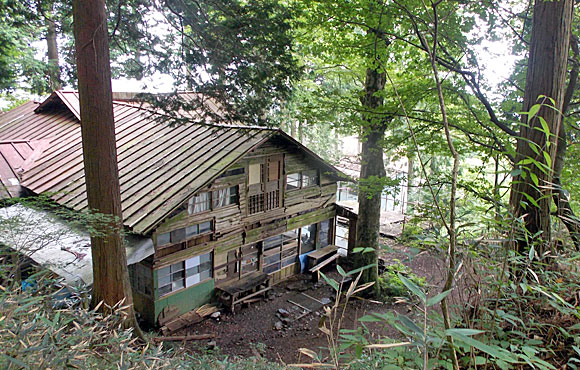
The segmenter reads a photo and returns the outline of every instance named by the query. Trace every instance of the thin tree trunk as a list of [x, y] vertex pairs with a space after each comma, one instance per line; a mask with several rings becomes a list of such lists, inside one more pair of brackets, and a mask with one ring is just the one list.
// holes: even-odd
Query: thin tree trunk
[[112, 307], [122, 301], [127, 317], [124, 324], [128, 327], [138, 328], [135, 318], [132, 295], [127, 266], [126, 254], [121, 233], [122, 229], [122, 217], [118, 173], [111, 84], [111, 77], [107, 25], [104, 0], [73, 0], [74, 27], [79, 91], [84, 167], [88, 206], [91, 211], [110, 217], [101, 233], [92, 235], [91, 240], [94, 279], [91, 306], [95, 307], [101, 301]]
[[[384, 116], [376, 111], [383, 105], [383, 98], [376, 96], [377, 92], [384, 90], [386, 79], [385, 73], [371, 68], [366, 70], [365, 89], [361, 102], [367, 112], [363, 118], [366, 122], [364, 140], [362, 144], [358, 202], [359, 201], [356, 240], [356, 247], [373, 248], [373, 252], [357, 253], [352, 256], [353, 267], [356, 268], [374, 264], [374, 267], [366, 269], [359, 280], [361, 284], [376, 281], [378, 276], [377, 261], [379, 245], [380, 217], [381, 194], [383, 189], [381, 180], [386, 176], [384, 165], [382, 144], [387, 126]], [[375, 294], [379, 286], [375, 283]]]
[[414, 159], [412, 156], [408, 156], [407, 182], [407, 204], [405, 204], [403, 209], [403, 213], [406, 213], [410, 211], [414, 208], [411, 203], [411, 193], [414, 189], [414, 176], [415, 178], [414, 169]]
[[45, 19], [47, 30], [46, 36], [47, 46], [47, 53], [49, 68], [49, 73], [50, 89], [54, 91], [55, 90], [61, 90], [60, 70], [58, 52], [57, 35], [56, 28], [56, 24], [53, 18], [53, 12], [51, 4], [47, 15], [45, 15]]
[[[448, 146], [453, 157], [453, 165], [449, 206], [449, 223], [447, 228], [449, 236], [448, 262], [447, 275], [446, 281], [442, 291], [447, 291], [452, 289], [456, 265], [455, 261], [456, 255], [457, 236], [456, 227], [456, 202], [457, 184], [459, 168], [459, 155], [455, 148], [450, 132], [443, 92], [438, 72], [436, 60], [438, 29], [438, 21], [436, 5], [433, 5], [434, 25], [434, 38], [432, 50], [429, 52], [433, 74], [436, 84], [439, 104], [445, 131], [445, 135]], [[446, 297], [441, 300], [441, 306], [444, 322], [444, 326], [447, 331], [451, 328], [451, 323], [448, 302], [449, 298]], [[447, 339], [452, 357], [452, 362], [454, 370], [459, 370], [459, 366], [457, 354], [455, 349], [453, 337], [448, 336]]]
[[[528, 113], [533, 105], [542, 102], [537, 100], [542, 96], [554, 99], [556, 110], [543, 106], [534, 117], [522, 116], [522, 124], [517, 142], [516, 166], [525, 172], [525, 178], [521, 175], [514, 179], [511, 187], [510, 204], [515, 218], [522, 218], [528, 236], [518, 235], [516, 249], [521, 252], [527, 250], [529, 241], [539, 242], [537, 249], [541, 257], [551, 240], [550, 205], [552, 200], [553, 172], [558, 143], [556, 136], [560, 131], [566, 77], [573, 4], [573, 0], [550, 1], [536, 0], [534, 10], [523, 111]], [[548, 141], [545, 133], [539, 130], [542, 126], [538, 117], [543, 118], [548, 125], [551, 135]], [[536, 164], [522, 162], [531, 158], [548, 169], [543, 172]], [[547, 162], [543, 153], [549, 154], [551, 163]], [[537, 207], [527, 197], [533, 198], [538, 205]], [[536, 150], [532, 149], [533, 143], [537, 145]], [[540, 99], [547, 103], [545, 97]]]

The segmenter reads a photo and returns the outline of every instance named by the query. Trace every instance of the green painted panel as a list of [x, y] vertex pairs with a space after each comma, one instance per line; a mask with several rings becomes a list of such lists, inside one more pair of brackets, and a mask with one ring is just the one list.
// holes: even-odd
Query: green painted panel
[[[206, 281], [185, 289], [175, 292], [163, 297], [159, 298], [155, 301], [155, 309], [154, 313], [155, 321], [164, 308], [170, 305], [178, 307], [181, 314], [188, 312], [206, 303], [210, 302], [213, 297], [214, 287], [214, 279], [210, 279]], [[156, 271], [154, 276], [155, 281], [157, 280]]]

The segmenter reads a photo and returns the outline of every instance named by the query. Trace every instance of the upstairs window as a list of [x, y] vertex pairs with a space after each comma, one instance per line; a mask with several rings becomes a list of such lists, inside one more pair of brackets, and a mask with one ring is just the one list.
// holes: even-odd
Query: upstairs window
[[238, 186], [235, 186], [227, 188], [212, 191], [212, 209], [214, 209], [222, 207], [233, 204], [237, 204], [238, 200]]
[[289, 174], [287, 175], [286, 188], [288, 190], [297, 189], [301, 188], [302, 184], [302, 178], [301, 173], [297, 172], [299, 173], [295, 173]]
[[248, 187], [247, 191], [248, 201], [248, 214], [253, 214], [281, 207], [282, 182], [281, 180], [283, 155], [272, 155], [274, 156], [265, 157], [256, 163], [249, 164], [248, 169]]
[[157, 237], [156, 246], [160, 247], [161, 246], [171, 245], [183, 242], [197, 237], [197, 236], [210, 234], [213, 230], [211, 221], [207, 221], [201, 223], [188, 226], [184, 228], [180, 228], [169, 232], [158, 234]]
[[188, 213], [191, 214], [199, 213], [210, 210], [211, 200], [211, 192], [203, 192], [193, 197], [189, 200], [188, 209]]
[[306, 171], [302, 171], [302, 187], [307, 187], [312, 186], [319, 185], [319, 181], [318, 172], [317, 170], [310, 170]]
[[318, 170], [307, 170], [299, 172], [288, 174], [286, 177], [286, 189], [290, 190], [309, 187], [319, 185], [319, 181]]
[[239, 198], [239, 187], [237, 185], [227, 188], [219, 189], [209, 192], [203, 192], [191, 198], [188, 202], [188, 214], [196, 214], [212, 210], [234, 204], [238, 204]]

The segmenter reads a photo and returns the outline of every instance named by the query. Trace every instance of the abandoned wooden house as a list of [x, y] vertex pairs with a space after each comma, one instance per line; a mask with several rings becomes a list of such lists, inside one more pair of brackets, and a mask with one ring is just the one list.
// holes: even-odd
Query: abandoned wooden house
[[[233, 303], [237, 292], [245, 290], [240, 284], [274, 284], [305, 269], [308, 253], [325, 248], [331, 252], [335, 237], [337, 210], [335, 203], [338, 182], [344, 175], [281, 130], [258, 127], [222, 125], [191, 122], [171, 127], [156, 120], [156, 112], [132, 100], [131, 95], [115, 96], [114, 105], [120, 183], [124, 224], [128, 232], [152, 241], [151, 254], [143, 253], [141, 260], [129, 266], [137, 312], [154, 325], [161, 312], [169, 306], [184, 313], [210, 300], [215, 292], [230, 294]], [[0, 116], [0, 191], [3, 197], [49, 193], [53, 201], [67, 208], [80, 211], [87, 209], [81, 142], [78, 95], [74, 92], [56, 91], [42, 103], [29, 102]]]

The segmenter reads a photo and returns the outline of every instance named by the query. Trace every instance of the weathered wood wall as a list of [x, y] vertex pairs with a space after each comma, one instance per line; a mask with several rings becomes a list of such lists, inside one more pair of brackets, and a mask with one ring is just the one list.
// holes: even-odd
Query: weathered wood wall
[[[335, 216], [334, 203], [336, 199], [337, 182], [335, 178], [324, 172], [318, 163], [308, 158], [307, 154], [296, 147], [273, 138], [251, 152], [229, 169], [244, 168], [246, 173], [216, 179], [205, 191], [239, 185], [239, 204], [228, 206], [211, 211], [191, 215], [185, 210], [167, 220], [157, 228], [153, 236], [154, 240], [158, 234], [163, 233], [190, 225], [211, 220], [214, 226], [213, 240], [167, 254], [157, 251], [153, 265], [154, 270], [175, 263], [210, 250], [214, 250], [214, 267], [226, 263], [228, 252], [243, 245], [260, 241], [273, 236], [331, 218]], [[262, 159], [266, 156], [283, 154], [284, 160], [282, 178], [285, 182], [286, 174], [315, 169], [319, 169], [319, 185], [300, 189], [285, 190], [281, 207], [269, 211], [247, 216], [247, 185], [248, 165]], [[294, 264], [274, 273], [274, 280], [279, 281], [299, 271], [299, 264]]]

